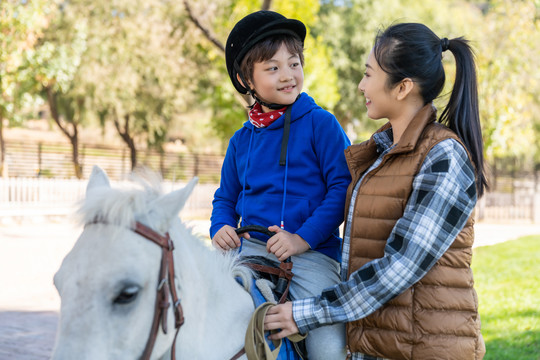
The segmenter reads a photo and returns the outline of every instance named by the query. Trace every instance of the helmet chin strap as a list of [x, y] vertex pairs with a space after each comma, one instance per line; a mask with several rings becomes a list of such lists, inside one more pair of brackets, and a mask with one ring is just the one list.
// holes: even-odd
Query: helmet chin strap
[[[292, 104], [280, 104], [274, 103], [270, 104], [265, 102], [256, 96], [254, 91], [250, 89], [249, 91], [251, 96], [255, 99], [255, 101], [264, 106], [268, 108], [273, 110], [277, 110], [283, 108], [284, 106], [288, 106]], [[252, 104], [251, 108], [253, 106]]]

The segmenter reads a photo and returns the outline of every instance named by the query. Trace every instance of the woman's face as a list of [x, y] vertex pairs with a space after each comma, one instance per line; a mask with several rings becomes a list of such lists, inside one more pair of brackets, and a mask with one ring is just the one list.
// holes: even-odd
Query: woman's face
[[387, 87], [388, 74], [382, 70], [375, 58], [372, 50], [368, 57], [365, 74], [358, 86], [358, 90], [362, 92], [366, 100], [367, 114], [369, 118], [376, 119], [389, 118], [390, 114], [392, 114], [396, 103], [394, 96], [392, 96], [392, 90]]

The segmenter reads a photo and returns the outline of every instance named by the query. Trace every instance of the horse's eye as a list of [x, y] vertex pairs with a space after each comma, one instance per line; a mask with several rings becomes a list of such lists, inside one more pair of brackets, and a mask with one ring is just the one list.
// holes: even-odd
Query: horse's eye
[[123, 304], [128, 304], [134, 301], [136, 298], [138, 294], [140, 289], [138, 286], [132, 286], [134, 285], [123, 288], [116, 298], [114, 299], [114, 303], [122, 305]]

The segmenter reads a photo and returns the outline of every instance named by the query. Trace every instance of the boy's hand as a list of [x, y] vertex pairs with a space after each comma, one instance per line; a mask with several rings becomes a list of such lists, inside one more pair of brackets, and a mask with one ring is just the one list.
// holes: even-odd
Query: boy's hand
[[[214, 236], [212, 239], [212, 243], [215, 248], [225, 251], [239, 247], [241, 243], [240, 240], [239, 235], [237, 235], [234, 228], [228, 225], [224, 225]], [[249, 239], [250, 237], [249, 233], [245, 232], [247, 233], [239, 234], [246, 239]]]
[[274, 254], [278, 259], [279, 261], [283, 261], [293, 255], [301, 254], [310, 249], [309, 245], [303, 238], [296, 234], [292, 234], [282, 229], [279, 226], [275, 225], [268, 228], [268, 229], [276, 233], [276, 234], [267, 241], [267, 251]]

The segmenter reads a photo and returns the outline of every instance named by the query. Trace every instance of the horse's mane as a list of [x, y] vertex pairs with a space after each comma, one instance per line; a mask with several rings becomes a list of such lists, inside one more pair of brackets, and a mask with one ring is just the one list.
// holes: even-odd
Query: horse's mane
[[87, 191], [86, 198], [80, 203], [76, 214], [78, 222], [83, 225], [96, 221], [104, 222], [113, 225], [124, 227], [132, 227], [139, 217], [145, 214], [148, 210], [151, 203], [163, 194], [160, 188], [145, 187], [132, 183], [122, 183], [126, 188], [121, 189], [117, 187], [100, 187]]
[[[148, 170], [138, 170], [130, 176], [130, 181], [115, 184], [111, 187], [97, 187], [88, 190], [85, 199], [80, 202], [76, 214], [76, 219], [81, 226], [95, 222], [105, 223], [126, 228], [133, 228], [136, 221], [141, 221], [153, 228], [156, 224], [149, 223], [148, 212], [152, 207], [152, 203], [164, 194], [160, 176]], [[202, 262], [207, 263], [207, 266], [220, 266], [220, 272], [229, 273], [234, 277], [240, 277], [245, 287], [250, 288], [252, 273], [239, 261], [237, 256], [228, 254], [224, 257], [216, 251], [211, 251], [209, 256], [202, 256], [197, 260], [200, 267]], [[192, 230], [179, 221], [172, 223], [171, 236], [176, 241], [187, 241], [190, 237], [197, 241], [190, 241], [194, 253], [199, 254], [208, 253], [199, 247], [205, 247], [204, 241], [193, 234]]]

